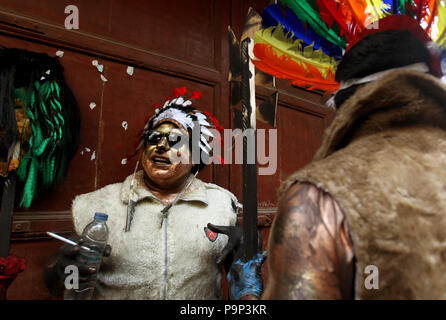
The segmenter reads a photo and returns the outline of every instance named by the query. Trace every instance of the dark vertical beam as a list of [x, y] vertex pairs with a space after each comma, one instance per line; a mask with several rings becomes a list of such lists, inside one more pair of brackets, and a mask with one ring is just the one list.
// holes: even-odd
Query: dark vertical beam
[[11, 232], [12, 228], [13, 212], [15, 196], [16, 182], [16, 177], [15, 173], [11, 173], [4, 181], [2, 197], [0, 213], [0, 257], [5, 257], [9, 256], [10, 242]]
[[[249, 50], [248, 46], [254, 40], [247, 38], [241, 42], [241, 57], [242, 81], [241, 85], [242, 107], [242, 126], [244, 134], [243, 139], [243, 240], [243, 249], [242, 260], [245, 262], [252, 258], [257, 252], [258, 239], [257, 228], [257, 176], [256, 153], [256, 135], [254, 130], [245, 131], [248, 129], [255, 129], [255, 123], [253, 123], [253, 112], [255, 116], [255, 107], [252, 103], [255, 92], [253, 92], [255, 75], [250, 67]], [[253, 152], [253, 156], [248, 154], [248, 151]], [[247, 163], [254, 158], [254, 163]], [[248, 142], [253, 145], [248, 146]]]

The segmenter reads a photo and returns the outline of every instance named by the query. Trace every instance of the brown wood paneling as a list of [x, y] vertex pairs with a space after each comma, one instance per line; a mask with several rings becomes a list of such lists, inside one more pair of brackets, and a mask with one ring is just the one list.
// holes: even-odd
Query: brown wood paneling
[[[216, 27], [215, 23], [216, 9], [216, 0], [166, 1], [147, 1], [143, 0], [131, 1], [122, 1], [111, 1], [110, 34], [112, 38], [139, 46], [167, 56], [172, 56], [178, 59], [189, 61], [196, 64], [214, 69], [216, 64], [215, 55]], [[128, 25], [128, 28], [123, 28], [122, 25]]]
[[163, 55], [210, 68], [215, 68], [218, 64], [215, 58], [215, 45], [219, 38], [215, 31], [217, 27], [215, 18], [218, 13], [219, 0], [201, 0], [179, 1], [174, 0], [158, 1], [135, 0], [131, 1], [120, 0], [80, 1], [59, 1], [55, 0], [37, 1], [27, 0], [18, 2], [5, 0], [0, 4], [3, 8], [19, 14], [33, 17], [63, 27], [67, 16], [64, 11], [67, 5], [76, 5], [79, 10], [79, 30], [118, 41]]
[[[274, 174], [270, 175], [258, 175], [258, 190], [260, 191], [260, 195], [258, 203], [258, 207], [261, 209], [265, 209], [277, 206], [277, 199], [276, 195], [278, 186], [279, 187], [280, 183], [279, 179], [280, 175], [280, 160], [282, 156], [279, 151], [279, 142], [283, 133], [283, 131], [273, 127], [269, 124], [257, 121], [257, 130], [265, 130], [265, 138], [264, 142], [266, 151], [266, 155], [271, 156], [271, 151], [269, 150], [270, 140], [270, 130], [276, 130], [277, 134], [277, 143], [275, 143], [277, 148], [276, 159], [276, 170]], [[267, 165], [258, 164], [258, 170], [262, 167], [267, 167]], [[258, 135], [257, 139], [258, 141], [257, 146], [262, 139]], [[260, 104], [261, 100], [257, 103]]]
[[299, 111], [289, 108], [279, 108], [279, 124], [282, 133], [279, 144], [281, 157], [280, 159], [281, 177], [281, 181], [285, 180], [288, 175], [301, 168], [310, 162], [320, 144], [324, 127], [324, 120], [321, 116]]
[[[67, 30], [63, 25], [46, 22], [3, 7], [0, 3], [0, 32], [10, 35], [42, 42], [70, 50], [80, 51], [100, 58], [104, 58], [158, 71], [196, 79], [202, 81], [216, 83], [221, 80], [220, 71], [224, 65], [224, 60], [221, 53], [222, 45], [221, 39], [200, 49], [207, 51], [215, 45], [215, 59], [218, 70], [195, 64], [187, 60], [182, 60], [155, 52], [145, 48], [135, 46], [131, 44], [106, 37], [104, 35], [87, 32], [83, 29], [75, 30]], [[227, 2], [218, 1], [217, 11], [224, 13], [216, 16], [214, 21], [219, 24], [217, 29], [219, 33], [223, 31], [223, 26], [227, 24]], [[124, 25], [123, 28], [127, 28], [131, 32], [133, 25]]]

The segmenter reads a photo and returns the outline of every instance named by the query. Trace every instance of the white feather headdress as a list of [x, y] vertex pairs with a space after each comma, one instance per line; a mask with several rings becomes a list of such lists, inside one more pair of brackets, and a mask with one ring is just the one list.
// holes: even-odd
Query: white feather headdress
[[206, 112], [202, 112], [192, 107], [192, 100], [201, 98], [201, 92], [197, 91], [193, 92], [191, 96], [186, 99], [184, 95], [187, 91], [185, 87], [174, 89], [174, 99], [166, 100], [162, 108], [155, 108], [155, 114], [146, 122], [143, 133], [136, 151], [140, 149], [144, 143], [145, 135], [153, 128], [165, 121], [170, 121], [182, 127], [186, 131], [190, 132], [197, 129], [195, 127], [198, 123], [200, 136], [199, 146], [202, 151], [208, 155], [212, 149], [209, 143], [209, 138], [215, 138], [211, 131], [208, 129], [222, 129], [217, 120], [208, 113]]

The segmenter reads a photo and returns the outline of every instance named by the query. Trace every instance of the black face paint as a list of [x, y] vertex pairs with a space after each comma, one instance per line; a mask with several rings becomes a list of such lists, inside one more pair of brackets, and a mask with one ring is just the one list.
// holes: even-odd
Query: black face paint
[[158, 145], [164, 136], [166, 138], [168, 143], [169, 147], [174, 147], [178, 149], [181, 148], [184, 143], [185, 139], [183, 137], [184, 135], [180, 133], [172, 132], [165, 133], [158, 131], [154, 130], [148, 132], [145, 137], [146, 141], [147, 144], [154, 145]]

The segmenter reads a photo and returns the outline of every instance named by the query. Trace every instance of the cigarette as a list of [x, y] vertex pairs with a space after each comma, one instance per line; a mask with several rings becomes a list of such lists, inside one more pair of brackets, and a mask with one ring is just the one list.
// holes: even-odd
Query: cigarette
[[80, 245], [79, 244], [73, 241], [56, 234], [51, 232], [47, 232], [48, 235], [54, 238], [64, 242], [71, 245], [76, 246], [78, 246], [83, 249], [88, 250], [86, 251], [91, 251], [91, 249], [87, 247], [83, 246], [79, 246]]

